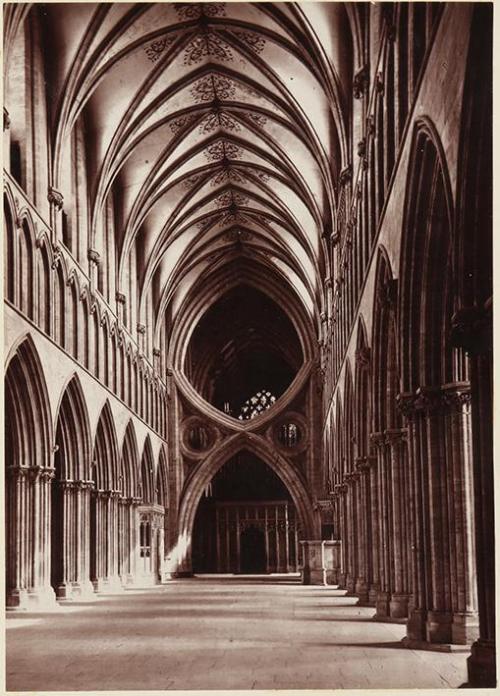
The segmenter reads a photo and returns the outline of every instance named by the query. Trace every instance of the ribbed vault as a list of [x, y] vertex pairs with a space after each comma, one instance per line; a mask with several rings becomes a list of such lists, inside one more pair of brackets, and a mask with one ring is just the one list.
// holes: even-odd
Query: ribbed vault
[[105, 257], [111, 240], [103, 239], [104, 219], [114, 218], [117, 288], [135, 307], [131, 315], [157, 328], [167, 304], [176, 312], [182, 298], [200, 275], [244, 252], [279, 275], [299, 293], [312, 318], [322, 301], [319, 278], [327, 272], [322, 237], [332, 229], [338, 174], [346, 153], [343, 105], [352, 70], [352, 50], [347, 12], [342, 3], [280, 4], [220, 3], [96, 4], [47, 4], [39, 11], [54, 40], [53, 119], [55, 184], [64, 190], [75, 128], [84, 134], [91, 205], [91, 237], [95, 248]]

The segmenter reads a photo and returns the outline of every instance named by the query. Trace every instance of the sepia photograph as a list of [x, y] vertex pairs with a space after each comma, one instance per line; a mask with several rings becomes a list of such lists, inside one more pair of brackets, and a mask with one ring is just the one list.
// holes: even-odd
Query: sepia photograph
[[4, 337], [5, 685], [6, 693], [306, 691], [426, 690], [430, 695], [465, 687], [482, 694], [496, 686], [493, 430], [493, 2], [164, 2], [3, 2]]

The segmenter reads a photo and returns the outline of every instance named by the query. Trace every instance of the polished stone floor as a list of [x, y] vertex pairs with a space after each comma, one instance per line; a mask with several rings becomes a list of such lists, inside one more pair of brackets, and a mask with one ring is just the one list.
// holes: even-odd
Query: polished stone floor
[[451, 654], [405, 649], [399, 643], [405, 632], [403, 625], [371, 621], [374, 609], [355, 607], [355, 600], [330, 587], [300, 585], [295, 577], [203, 576], [174, 581], [166, 586], [137, 590], [101, 597], [90, 603], [66, 606], [54, 614], [9, 613], [7, 617], [6, 674], [8, 691], [145, 690], [230, 689], [441, 688], [457, 687], [465, 681], [467, 652]]

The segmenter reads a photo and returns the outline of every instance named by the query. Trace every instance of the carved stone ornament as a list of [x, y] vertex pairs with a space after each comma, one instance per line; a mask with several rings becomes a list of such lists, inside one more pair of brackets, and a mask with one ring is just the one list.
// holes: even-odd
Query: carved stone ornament
[[360, 368], [365, 368], [369, 367], [370, 363], [371, 354], [370, 347], [362, 346], [356, 350], [355, 357], [356, 362]]
[[49, 203], [54, 206], [56, 210], [62, 210], [64, 202], [64, 199], [62, 193], [58, 191], [53, 187], [49, 186], [47, 198]]
[[96, 264], [94, 265], [98, 265], [100, 261], [100, 255], [98, 251], [94, 249], [88, 249], [88, 254], [87, 252], [88, 259], [90, 262]]
[[369, 82], [369, 71], [367, 66], [363, 66], [355, 75], [353, 81], [353, 94], [355, 99], [361, 99], [368, 92]]
[[4, 131], [10, 128], [11, 122], [10, 116], [9, 113], [5, 107], [4, 106], [3, 113], [3, 129]]
[[115, 298], [117, 303], [122, 304], [126, 304], [126, 297], [123, 293], [117, 292], [116, 293]]
[[467, 307], [459, 310], [452, 316], [450, 336], [451, 342], [454, 347], [465, 351], [472, 356], [491, 352], [493, 348], [492, 323], [492, 315], [491, 306], [489, 305], [483, 308], [477, 307]]
[[339, 184], [340, 186], [344, 186], [349, 183], [352, 179], [352, 167], [349, 163], [340, 173], [339, 178]]

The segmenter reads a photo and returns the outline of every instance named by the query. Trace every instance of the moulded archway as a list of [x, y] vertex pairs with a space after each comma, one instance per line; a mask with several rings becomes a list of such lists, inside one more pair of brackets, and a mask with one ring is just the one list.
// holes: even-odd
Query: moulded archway
[[224, 442], [222, 446], [209, 455], [196, 469], [187, 481], [179, 506], [177, 539], [170, 553], [170, 562], [177, 575], [188, 575], [192, 573], [191, 546], [195, 515], [203, 492], [217, 472], [222, 468], [227, 461], [241, 450], [246, 450], [258, 457], [277, 474], [289, 492], [295, 506], [304, 539], [316, 537], [312, 535], [319, 533], [319, 523], [313, 513], [312, 503], [301, 475], [294, 466], [268, 443], [257, 435], [250, 433], [238, 433]]

